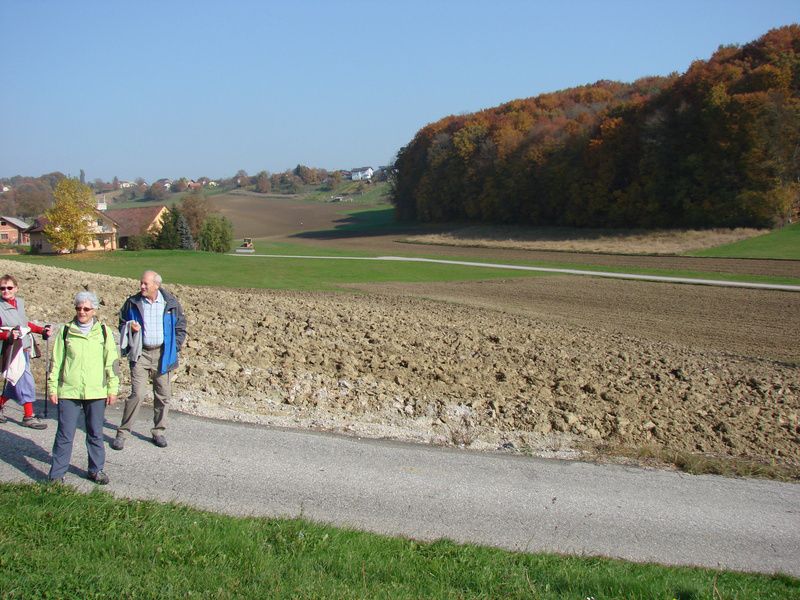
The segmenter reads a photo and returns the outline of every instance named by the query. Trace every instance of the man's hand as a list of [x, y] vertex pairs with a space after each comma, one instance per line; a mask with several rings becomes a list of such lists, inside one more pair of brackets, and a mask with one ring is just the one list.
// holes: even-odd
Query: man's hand
[[113, 394], [109, 394], [107, 397], [106, 401], [106, 405], [113, 405], [117, 398], [117, 396]]
[[130, 329], [135, 332], [136, 332], [140, 331], [141, 327], [141, 325], [136, 321], [132, 321], [130, 325]]
[[56, 393], [51, 393], [49, 396], [49, 400], [52, 404], [57, 405], [59, 401]]

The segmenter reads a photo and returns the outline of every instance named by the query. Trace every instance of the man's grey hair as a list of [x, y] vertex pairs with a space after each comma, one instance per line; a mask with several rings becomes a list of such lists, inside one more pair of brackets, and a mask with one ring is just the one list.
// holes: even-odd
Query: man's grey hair
[[148, 273], [152, 274], [154, 283], [159, 287], [161, 287], [162, 283], [162, 278], [160, 274], [152, 270], [148, 270], [143, 273], [142, 277]]
[[76, 307], [87, 302], [91, 304], [92, 308], [97, 309], [99, 305], [98, 297], [92, 292], [88, 291], [79, 291], [75, 296], [74, 300], [74, 304]]

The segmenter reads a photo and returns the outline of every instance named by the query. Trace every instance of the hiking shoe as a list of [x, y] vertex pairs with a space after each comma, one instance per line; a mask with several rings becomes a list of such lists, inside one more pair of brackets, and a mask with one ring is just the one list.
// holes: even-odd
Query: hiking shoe
[[51, 484], [65, 484], [65, 477], [61, 476], [63, 477], [57, 478], [50, 478], [46, 481]]
[[118, 435], [115, 439], [110, 442], [109, 446], [113, 449], [119, 451], [123, 450], [125, 442], [124, 437]]
[[152, 440], [154, 444], [155, 445], [160, 448], [164, 448], [167, 447], [167, 442], [166, 438], [162, 435], [157, 434], [153, 436]]
[[42, 430], [47, 428], [47, 424], [42, 422], [36, 417], [24, 417], [22, 421], [22, 426], [37, 430]]
[[104, 485], [108, 484], [110, 480], [108, 476], [102, 470], [95, 473], [89, 473], [88, 478], [92, 481], [99, 485]]

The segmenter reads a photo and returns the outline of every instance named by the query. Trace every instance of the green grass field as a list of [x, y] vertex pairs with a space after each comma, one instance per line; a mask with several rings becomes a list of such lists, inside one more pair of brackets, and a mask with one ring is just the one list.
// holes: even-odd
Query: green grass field
[[[342, 257], [341, 259], [265, 258], [256, 256], [217, 254], [200, 252], [152, 250], [132, 252], [90, 253], [55, 256], [7, 255], [6, 259], [137, 279], [145, 269], [155, 269], [170, 283], [224, 287], [308, 290], [334, 290], [345, 284], [393, 282], [431, 282], [464, 281], [522, 277], [550, 276], [544, 273], [455, 265], [407, 262], [350, 260], [344, 257], [374, 257], [374, 254], [314, 247], [301, 244], [275, 243], [253, 240], [256, 254], [299, 256]], [[503, 261], [514, 265], [629, 273], [664, 276], [795, 285], [800, 285], [800, 279], [764, 276], [658, 270], [654, 269], [613, 268], [557, 262]], [[434, 254], [414, 255], [422, 258], [460, 260], [457, 256], [442, 257]], [[462, 257], [464, 261], [490, 263], [494, 261]], [[381, 211], [376, 211], [378, 226], [383, 218]]]
[[200, 511], [177, 505], [115, 499], [100, 490], [84, 495], [67, 486], [42, 484], [0, 484], [0, 505], [6, 507], [0, 529], [0, 598], [358, 598], [417, 599], [422, 598], [595, 599], [781, 599], [800, 598], [800, 581], [784, 575], [768, 576], [690, 568], [674, 568], [597, 558], [518, 553], [445, 541], [423, 543], [319, 525], [300, 519], [237, 518]]
[[[205, 253], [201, 252], [148, 250], [133, 252], [91, 253], [57, 256], [9, 256], [12, 260], [137, 279], [145, 269], [153, 269], [159, 272], [166, 282], [179, 284], [247, 288], [290, 289], [301, 290], [334, 290], [338, 285], [351, 283], [453, 281], [502, 278], [537, 275], [496, 269], [446, 265], [348, 260], [281, 258], [265, 258]], [[282, 255], [307, 255], [344, 256], [342, 252], [314, 249], [299, 245], [256, 243], [257, 252]]]
[[800, 222], [768, 233], [735, 243], [695, 252], [688, 253], [692, 256], [732, 258], [760, 258], [800, 260]]

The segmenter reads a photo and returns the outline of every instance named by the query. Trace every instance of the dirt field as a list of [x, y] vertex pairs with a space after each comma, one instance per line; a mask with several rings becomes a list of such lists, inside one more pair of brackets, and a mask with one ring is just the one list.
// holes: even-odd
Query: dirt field
[[[177, 293], [187, 311], [190, 335], [176, 383], [175, 407], [194, 414], [282, 426], [301, 427], [486, 450], [514, 451], [566, 457], [586, 456], [581, 451], [607, 452], [609, 447], [652, 447], [800, 467], [800, 294], [570, 277], [548, 277], [497, 281], [412, 285], [389, 284], [362, 286], [350, 293], [301, 293], [164, 286]], [[265, 200], [264, 215], [248, 219], [266, 225], [253, 235], [339, 248], [370, 249], [391, 254], [437, 253], [500, 259], [545, 256], [554, 261], [677, 268], [684, 263], [703, 271], [799, 274], [798, 261], [754, 261], [576, 254], [477, 248], [435, 248], [404, 243], [395, 235], [364, 237], [304, 234], [301, 229], [331, 229], [341, 207]], [[104, 302], [99, 317], [113, 324], [117, 307], [136, 287], [135, 281], [6, 262], [0, 268], [18, 275], [31, 317], [55, 322], [71, 316], [71, 295], [83, 286], [96, 290]], [[302, 220], [302, 228], [278, 231]]]
[[[580, 314], [535, 316], [534, 309], [511, 311], [412, 297], [408, 288], [385, 295], [364, 295], [225, 290], [215, 291], [211, 303], [209, 289], [173, 285], [188, 315], [190, 336], [176, 381], [175, 407], [194, 414], [284, 426], [295, 426], [488, 450], [502, 449], [566, 457], [579, 457], [578, 449], [614, 444], [633, 446], [653, 444], [666, 448], [800, 465], [800, 367], [760, 356], [775, 353], [797, 328], [798, 300], [772, 302], [787, 326], [777, 343], [754, 328], [750, 334], [764, 351], [752, 352], [743, 341], [734, 353], [708, 349], [719, 341], [693, 337], [690, 325], [674, 336], [666, 325], [679, 308], [655, 299], [663, 293], [653, 285], [615, 298], [617, 316], [597, 307], [612, 289], [602, 287], [585, 295], [587, 310]], [[71, 315], [71, 289], [91, 288], [102, 297], [100, 319], [114, 323], [116, 309], [136, 285], [136, 281], [15, 263], [0, 267], [17, 275], [32, 318], [58, 322]], [[762, 297], [744, 294], [717, 298], [717, 316], [741, 302], [757, 305]], [[671, 311], [660, 326], [647, 310], [659, 302]], [[540, 292], [557, 283], [527, 282]], [[625, 298], [635, 298], [625, 323]], [[736, 338], [733, 327], [721, 335]], [[41, 382], [40, 360], [35, 373]], [[710, 297], [694, 298], [704, 305]]]

